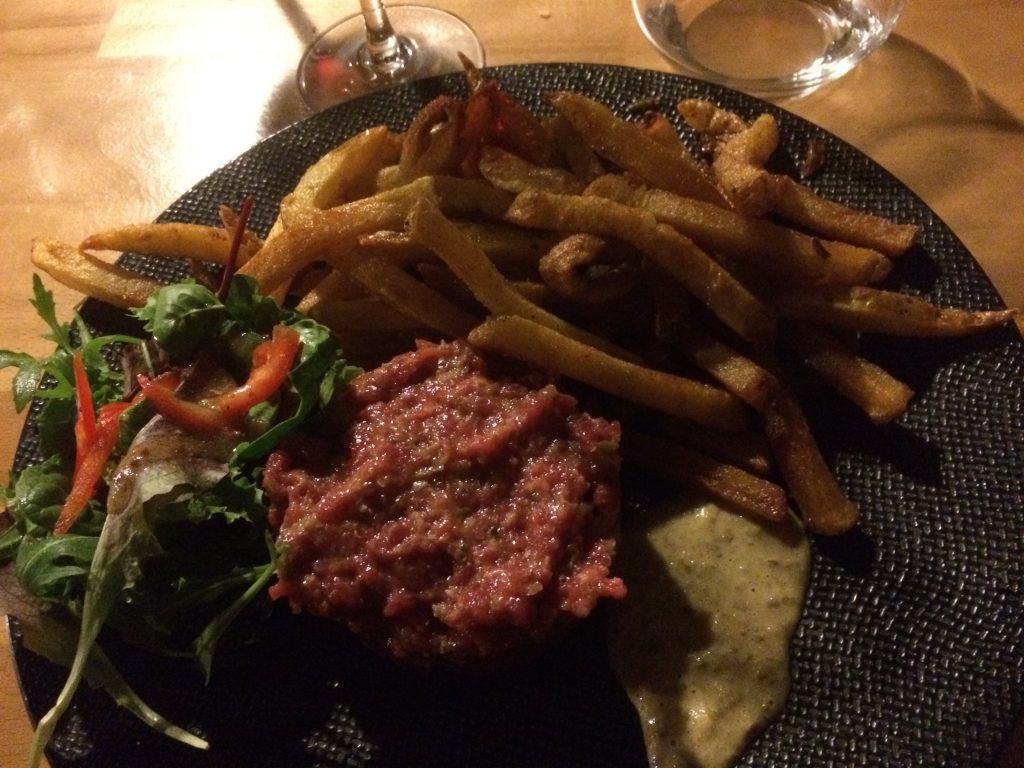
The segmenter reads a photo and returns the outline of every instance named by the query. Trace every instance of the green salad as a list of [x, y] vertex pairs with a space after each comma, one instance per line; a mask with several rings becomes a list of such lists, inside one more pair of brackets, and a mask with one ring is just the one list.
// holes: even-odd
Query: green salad
[[31, 764], [35, 766], [82, 678], [105, 688], [117, 701], [157, 730], [197, 747], [206, 747], [200, 738], [168, 722], [139, 699], [97, 643], [104, 626], [152, 652], [193, 658], [208, 678], [215, 649], [228, 637], [243, 638], [270, 609], [266, 593], [278, 555], [260, 485], [263, 458], [285, 437], [324, 413], [338, 390], [359, 371], [346, 363], [328, 328], [259, 294], [252, 278], [235, 275], [218, 292], [190, 280], [163, 287], [134, 313], [142, 325], [139, 335], [96, 335], [78, 315], [69, 323], [59, 322], [51, 293], [36, 276], [32, 302], [56, 348], [42, 360], [20, 352], [0, 350], [0, 367], [17, 366], [12, 392], [19, 412], [37, 403], [29, 427], [37, 432], [40, 461], [12, 474], [5, 495], [8, 527], [0, 532], [0, 565], [11, 563], [21, 587], [45, 606], [38, 621], [24, 623], [26, 645], [71, 668], [65, 687], [37, 729]]

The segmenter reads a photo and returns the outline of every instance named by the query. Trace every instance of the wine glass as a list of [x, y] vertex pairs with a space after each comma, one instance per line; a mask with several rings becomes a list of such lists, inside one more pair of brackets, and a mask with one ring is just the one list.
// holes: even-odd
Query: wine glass
[[302, 57], [297, 74], [298, 88], [303, 99], [312, 110], [318, 111], [337, 103], [395, 84], [460, 70], [464, 67], [460, 54], [478, 67], [483, 65], [483, 49], [474, 31], [458, 17], [440, 9], [415, 5], [396, 5], [386, 9], [380, 0], [360, 0], [361, 12], [345, 19], [329, 28], [311, 44]]

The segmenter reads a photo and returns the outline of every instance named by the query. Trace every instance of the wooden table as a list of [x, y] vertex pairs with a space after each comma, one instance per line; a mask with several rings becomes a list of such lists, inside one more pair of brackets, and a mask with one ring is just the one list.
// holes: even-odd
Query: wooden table
[[[73, 242], [101, 227], [150, 220], [191, 185], [262, 138], [305, 115], [294, 88], [294, 68], [305, 45], [325, 24], [358, 10], [356, 0], [90, 0], [50, 0], [45, 3], [5, 3], [0, 6], [0, 257], [0, 347], [42, 353], [48, 346], [28, 302], [31, 292], [30, 239], [44, 234]], [[1015, 0], [911, 0], [891, 39], [863, 65], [836, 83], [783, 106], [839, 135], [892, 171], [941, 216], [974, 254], [1008, 304], [1024, 307], [1024, 218], [1018, 208], [1024, 177], [1024, 77], [1019, 44], [1024, 35], [1024, 3]], [[672, 71], [638, 31], [628, 0], [521, 0], [512, 4], [487, 0], [449, 0], [442, 5], [466, 19], [484, 41], [488, 64], [567, 61], [619, 64]], [[6, 649], [0, 648], [0, 766], [17, 766], [25, 760], [30, 731]], [[6, 476], [23, 418], [0, 396], [0, 466]], [[69, 291], [56, 287], [58, 305], [68, 312], [76, 300]], [[0, 585], [0, 614], [10, 609], [11, 596]], [[0, 385], [6, 393], [12, 374], [3, 371]]]

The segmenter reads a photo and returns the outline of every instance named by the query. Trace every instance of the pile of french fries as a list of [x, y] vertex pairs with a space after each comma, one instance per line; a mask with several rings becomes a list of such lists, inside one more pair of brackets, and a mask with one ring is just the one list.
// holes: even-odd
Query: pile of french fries
[[[584, 385], [623, 425], [625, 456], [658, 475], [692, 486], [744, 513], [779, 521], [794, 504], [809, 531], [828, 536], [854, 528], [859, 513], [838, 484], [812, 435], [788, 369], [794, 355], [779, 355], [780, 337], [799, 359], [879, 425], [901, 416], [913, 394], [907, 386], [857, 353], [860, 332], [943, 338], [974, 333], [1012, 320], [1014, 310], [974, 312], [935, 306], [920, 298], [875, 287], [916, 240], [917, 227], [846, 208], [765, 167], [780, 142], [777, 122], [767, 113], [749, 122], [704, 100], [683, 100], [678, 111], [708, 149], [709, 158], [695, 158], [664, 114], [625, 119], [598, 101], [570, 91], [549, 94], [552, 115], [536, 115], [472, 69], [468, 97], [442, 96], [426, 104], [402, 134], [380, 125], [350, 138], [314, 163], [280, 205], [278, 219], [265, 239], [246, 231], [239, 254], [240, 272], [255, 277], [263, 291], [332, 327], [350, 360], [369, 366], [410, 348], [416, 339], [467, 338], [475, 346]], [[77, 247], [46, 239], [35, 242], [32, 261], [55, 279], [118, 307], [141, 306], [157, 284], [109, 261], [110, 251], [224, 264], [230, 252], [237, 217], [224, 207], [221, 228], [174, 222], [136, 225], [90, 235]]]

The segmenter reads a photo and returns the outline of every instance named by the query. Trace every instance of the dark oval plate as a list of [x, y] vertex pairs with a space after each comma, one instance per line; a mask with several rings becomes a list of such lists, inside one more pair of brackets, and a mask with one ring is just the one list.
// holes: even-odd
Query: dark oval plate
[[[807, 607], [793, 643], [793, 687], [782, 715], [747, 751], [741, 766], [989, 766], [1010, 732], [1024, 693], [1024, 578], [1024, 343], [1015, 328], [1005, 328], [968, 340], [928, 342], [868, 338], [865, 352], [920, 393], [902, 420], [881, 430], [871, 427], [851, 408], [823, 391], [809, 416], [842, 484], [863, 512], [863, 525], [856, 535], [817, 541]], [[208, 687], [191, 667], [119, 647], [111, 649], [127, 677], [157, 710], [210, 739], [209, 753], [185, 748], [147, 729], [97, 691], [82, 690], [48, 752], [55, 768], [151, 764], [163, 768], [373, 766], [642, 768], [646, 763], [637, 717], [609, 670], [597, 615], [540, 658], [517, 672], [472, 676], [404, 671], [375, 659], [334, 627], [300, 617], [281, 621], [260, 643], [220, 660]], [[915, 195], [867, 157], [820, 129], [776, 107], [723, 88], [665, 73], [608, 66], [555, 64], [512, 66], [487, 70], [525, 103], [542, 110], [544, 92], [567, 87], [596, 96], [622, 113], [639, 101], [655, 97], [671, 116], [683, 96], [707, 97], [750, 118], [766, 109], [777, 116], [789, 156], [799, 157], [810, 138], [823, 142], [828, 163], [811, 185], [841, 202], [922, 226], [921, 246], [901, 261], [891, 282], [942, 304], [978, 309], [1002, 306], [989, 281], [958, 239]], [[160, 218], [216, 223], [218, 203], [237, 205], [246, 194], [258, 198], [255, 227], [268, 230], [278, 201], [316, 158], [354, 132], [383, 122], [402, 130], [424, 101], [442, 92], [463, 92], [463, 77], [451, 75], [401, 87], [319, 113], [269, 138], [193, 187]], [[66, 673], [24, 649], [14, 629], [15, 658], [31, 715], [37, 719], [52, 705]], [[15, 459], [16, 470], [35, 458], [30, 427]], [[157, 276], [175, 278], [161, 265], [142, 260], [136, 266]], [[117, 314], [94, 306], [94, 322], [116, 323]]]

